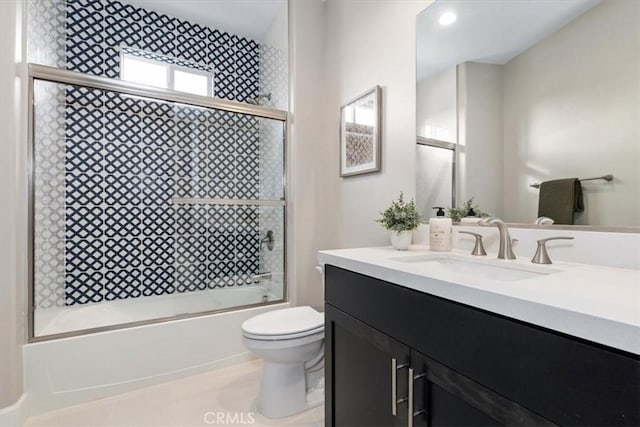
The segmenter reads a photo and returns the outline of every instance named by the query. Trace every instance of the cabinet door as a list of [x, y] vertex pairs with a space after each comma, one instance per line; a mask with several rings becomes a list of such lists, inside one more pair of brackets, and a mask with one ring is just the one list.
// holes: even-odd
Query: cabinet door
[[413, 421], [407, 425], [411, 426], [498, 426], [502, 425], [543, 426], [551, 426], [556, 425], [549, 421], [506, 398], [416, 351], [411, 350], [411, 368], [412, 380], [409, 386], [409, 396], [412, 400]]
[[381, 426], [381, 427], [406, 426], [408, 403], [407, 399], [409, 362], [409, 349], [395, 340], [327, 304], [325, 310], [325, 407], [326, 415], [325, 422], [327, 426], [350, 427]]

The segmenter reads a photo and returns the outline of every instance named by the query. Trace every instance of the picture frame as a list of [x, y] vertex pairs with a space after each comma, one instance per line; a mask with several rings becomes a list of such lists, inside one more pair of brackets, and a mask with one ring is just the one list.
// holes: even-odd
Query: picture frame
[[376, 172], [381, 170], [381, 87], [376, 85], [371, 89], [349, 101], [341, 107], [340, 148], [340, 177], [346, 177]]

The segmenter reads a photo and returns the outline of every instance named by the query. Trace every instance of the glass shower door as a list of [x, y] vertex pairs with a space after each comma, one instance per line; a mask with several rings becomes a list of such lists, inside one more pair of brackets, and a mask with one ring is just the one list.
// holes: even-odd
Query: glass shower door
[[153, 90], [132, 90], [125, 85], [43, 67], [32, 67], [33, 99], [31, 149], [33, 160], [31, 198], [32, 228], [31, 282], [32, 336], [37, 337], [100, 330], [281, 301], [285, 300], [285, 212], [284, 167], [286, 112], [197, 97], [189, 105], [179, 102], [185, 95]]

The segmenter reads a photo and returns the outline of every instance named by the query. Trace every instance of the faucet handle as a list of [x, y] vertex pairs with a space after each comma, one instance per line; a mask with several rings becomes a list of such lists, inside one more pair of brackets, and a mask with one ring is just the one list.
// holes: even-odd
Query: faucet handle
[[556, 237], [552, 237], [541, 239], [537, 241], [538, 246], [535, 254], [531, 261], [532, 263], [543, 264], [553, 264], [549, 257], [546, 247], [546, 242], [552, 240], [573, 240], [575, 237], [563, 236], [558, 236]]
[[466, 231], [458, 231], [458, 233], [467, 234], [475, 237], [475, 244], [473, 249], [471, 253], [471, 255], [478, 256], [486, 256], [487, 254], [484, 248], [482, 239], [483, 235], [474, 232]]

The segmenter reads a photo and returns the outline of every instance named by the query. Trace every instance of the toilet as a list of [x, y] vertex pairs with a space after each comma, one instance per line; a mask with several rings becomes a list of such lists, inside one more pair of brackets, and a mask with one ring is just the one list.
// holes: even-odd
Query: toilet
[[324, 399], [324, 314], [319, 312], [308, 306], [303, 306], [272, 311], [255, 316], [242, 323], [243, 339], [246, 348], [263, 359], [263, 364], [259, 395], [257, 401], [257, 409], [263, 415], [270, 418], [280, 418], [300, 412], [323, 403]]

